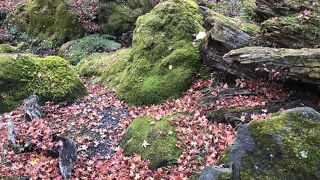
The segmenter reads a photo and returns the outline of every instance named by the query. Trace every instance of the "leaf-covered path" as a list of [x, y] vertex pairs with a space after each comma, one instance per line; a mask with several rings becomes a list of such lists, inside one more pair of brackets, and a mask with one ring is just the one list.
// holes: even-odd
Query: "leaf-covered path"
[[[257, 83], [241, 80], [236, 81], [241, 88], [249, 89], [254, 92], [254, 96], [244, 96], [238, 95], [231, 98], [203, 103], [200, 101], [205, 95], [207, 99], [216, 97], [219, 92], [229, 88], [227, 84], [216, 84], [214, 77], [210, 80], [198, 80], [193, 85], [180, 99], [169, 101], [159, 105], [147, 107], [135, 107], [129, 106], [115, 97], [115, 92], [106, 89], [98, 85], [86, 84], [89, 95], [82, 99], [71, 104], [64, 103], [56, 105], [51, 103], [46, 103], [43, 108], [45, 113], [44, 118], [30, 122], [26, 122], [23, 117], [23, 111], [21, 107], [9, 113], [13, 118], [16, 127], [20, 133], [18, 138], [21, 142], [30, 135], [35, 145], [32, 152], [17, 154], [7, 148], [7, 124], [4, 115], [0, 115], [0, 135], [2, 151], [2, 163], [0, 167], [0, 174], [7, 176], [24, 176], [45, 179], [61, 179], [59, 172], [57, 159], [46, 156], [46, 152], [54, 147], [58, 147], [60, 143], [53, 143], [51, 139], [52, 133], [60, 133], [72, 138], [77, 144], [79, 153], [73, 175], [79, 179], [181, 179], [188, 178], [200, 171], [204, 167], [210, 165], [217, 165], [217, 161], [226, 148], [232, 144], [235, 138], [235, 131], [230, 125], [217, 123], [207, 120], [205, 112], [210, 109], [219, 109], [225, 107], [250, 106], [263, 105], [269, 101], [283, 98], [289, 95], [278, 88], [261, 83]], [[165, 167], [152, 171], [148, 168], [149, 162], [138, 155], [128, 157], [124, 155], [124, 151], [119, 143], [133, 119], [143, 115], [153, 115], [157, 121], [162, 117], [182, 112], [184, 114], [171, 120], [170, 123], [176, 127], [178, 141], [177, 146], [181, 149], [182, 153], [178, 160], [176, 165]], [[208, 88], [212, 90], [209, 94], [199, 90]], [[251, 118], [265, 117], [269, 114], [262, 114]]]

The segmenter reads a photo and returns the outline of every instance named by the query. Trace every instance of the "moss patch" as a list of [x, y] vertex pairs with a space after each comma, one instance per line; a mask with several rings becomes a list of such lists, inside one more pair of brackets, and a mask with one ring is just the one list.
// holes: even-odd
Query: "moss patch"
[[116, 52], [108, 53], [95, 53], [81, 60], [76, 69], [80, 76], [93, 78], [95, 83], [96, 82], [100, 83], [105, 86], [111, 89], [112, 88], [116, 88], [122, 81], [123, 75], [127, 66], [129, 62], [128, 61], [130, 57], [131, 49], [122, 49]]
[[282, 113], [278, 113], [267, 119], [249, 123], [249, 129], [258, 144], [258, 149], [257, 149], [245, 156], [241, 163], [241, 177], [244, 179], [249, 179], [254, 177], [256, 179], [264, 179], [267, 177], [271, 179], [276, 179], [280, 177], [287, 179], [319, 179], [320, 177], [319, 171], [320, 145], [320, 115], [313, 110], [312, 113], [305, 111], [293, 110]]
[[[177, 140], [175, 131], [175, 127], [169, 124], [169, 118], [163, 118], [158, 121], [152, 117], [146, 116], [137, 118], [132, 122], [122, 142], [125, 150], [126, 155], [140, 154], [142, 158], [150, 160], [152, 169], [155, 169], [159, 167], [175, 163], [181, 152], [176, 146]], [[144, 141], [151, 144], [144, 147], [142, 145]]]
[[96, 52], [107, 52], [116, 50], [120, 48], [121, 46], [120, 44], [112, 40], [109, 40], [110, 36], [104, 35], [91, 35], [81, 39], [75, 40], [68, 42], [61, 47], [58, 54], [66, 59], [70, 61], [71, 64], [75, 64], [79, 63], [80, 60], [89, 55]]
[[68, 101], [72, 101], [86, 94], [86, 89], [74, 72], [69, 66], [67, 61], [59, 57], [53, 56], [42, 58], [37, 57], [33, 55], [19, 55], [1, 54], [0, 57], [0, 111], [2, 112], [10, 110], [18, 106], [23, 100], [33, 93], [37, 94], [42, 102], [49, 101], [57, 102]]
[[25, 31], [34, 36], [40, 37], [43, 39], [58, 39], [64, 42], [84, 35], [84, 30], [81, 24], [78, 22], [76, 14], [71, 11], [66, 3], [62, 0], [31, 0], [24, 4], [18, 7], [17, 10], [11, 20], [15, 24], [16, 24]]

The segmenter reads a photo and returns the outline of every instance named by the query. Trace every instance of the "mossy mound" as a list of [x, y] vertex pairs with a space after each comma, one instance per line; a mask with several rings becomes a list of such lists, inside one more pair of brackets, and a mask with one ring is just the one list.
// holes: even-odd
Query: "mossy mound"
[[76, 40], [70, 41], [61, 46], [59, 50], [58, 54], [69, 61], [72, 64], [76, 64], [80, 62], [80, 60], [89, 55], [96, 52], [108, 52], [116, 50], [120, 48], [121, 46], [120, 44], [112, 40], [110, 40], [110, 36], [104, 35], [92, 35]]
[[280, 176], [283, 179], [320, 179], [320, 150], [320, 114], [311, 108], [303, 107], [301, 108], [296, 108], [284, 111], [264, 120], [254, 121], [247, 126], [239, 128], [236, 142], [234, 146], [231, 150], [230, 158], [233, 165], [234, 173], [233, 171], [234, 176], [243, 179], [279, 179]]
[[102, 4], [98, 10], [97, 16], [98, 22], [101, 26], [103, 32], [109, 34], [117, 36], [125, 32], [132, 31], [135, 27], [135, 23], [137, 18], [142, 15], [150, 11], [153, 7], [150, 0], [121, 0], [114, 2], [106, 2]]
[[20, 105], [23, 99], [34, 93], [39, 96], [42, 102], [51, 101], [55, 102], [72, 101], [86, 94], [86, 89], [79, 78], [69, 66], [67, 61], [57, 56], [49, 56], [44, 58], [40, 58], [33, 55], [20, 54], [0, 54], [0, 112], [8, 111]]
[[131, 49], [122, 49], [115, 52], [109, 53], [95, 53], [81, 60], [76, 69], [80, 76], [92, 78], [94, 79], [94, 82], [97, 82], [109, 88], [116, 88], [120, 83], [126, 68], [128, 64], [128, 61], [130, 57]]
[[70, 10], [68, 3], [70, 1], [56, 0], [31, 0], [26, 3], [18, 7], [14, 15], [11, 19], [12, 22], [17, 25], [23, 30], [34, 36], [39, 37], [43, 39], [56, 39], [63, 42], [83, 36], [85, 32], [81, 24], [78, 22], [77, 15]]
[[[177, 159], [181, 154], [180, 150], [176, 146], [177, 140], [175, 131], [175, 127], [169, 124], [169, 118], [164, 118], [157, 120], [152, 117], [146, 116], [137, 118], [132, 122], [122, 142], [125, 150], [126, 155], [131, 155], [136, 154], [141, 155], [143, 159], [148, 159], [151, 163], [150, 167], [153, 169], [175, 163]], [[145, 141], [145, 147], [143, 145]]]
[[307, 47], [312, 48], [320, 43], [320, 14], [311, 15], [311, 16], [307, 18], [303, 18], [299, 17], [299, 14], [293, 14], [288, 16], [284, 16], [274, 19], [270, 19], [261, 24], [264, 32], [264, 39], [272, 43], [276, 43], [278, 46], [282, 47], [299, 48], [303, 48]]
[[180, 96], [181, 92], [189, 88], [193, 81], [201, 63], [197, 45], [193, 43], [193, 35], [203, 30], [201, 26], [202, 22], [202, 17], [198, 9], [198, 5], [191, 0], [184, 1], [182, 0], [170, 0], [159, 4], [149, 13], [138, 18], [137, 23], [137, 27], [134, 32], [133, 45], [130, 60], [120, 83], [117, 87], [119, 97], [127, 102], [131, 104], [140, 105], [156, 104], [171, 98], [176, 98]]

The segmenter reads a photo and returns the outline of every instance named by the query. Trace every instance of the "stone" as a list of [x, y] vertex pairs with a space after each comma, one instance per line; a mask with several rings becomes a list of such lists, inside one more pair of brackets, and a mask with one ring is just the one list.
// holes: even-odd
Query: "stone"
[[168, 117], [157, 120], [154, 118], [149, 116], [137, 117], [139, 118], [134, 119], [127, 131], [121, 143], [125, 151], [125, 155], [131, 155], [136, 154], [140, 155], [143, 159], [150, 160], [150, 168], [154, 170], [158, 168], [176, 163], [178, 158], [181, 153], [179, 149], [176, 145], [178, 141], [176, 137], [175, 127], [169, 124], [170, 117]]
[[221, 168], [207, 167], [202, 170], [200, 175], [199, 180], [230, 180], [231, 178], [232, 173], [232, 169], [230, 168]]
[[29, 121], [31, 121], [35, 119], [41, 118], [43, 113], [42, 114], [42, 110], [39, 104], [39, 97], [36, 95], [33, 95], [29, 96], [23, 106], [23, 107], [25, 114], [25, 118]]
[[17, 150], [17, 149], [19, 145], [17, 143], [17, 137], [19, 134], [18, 130], [16, 129], [11, 116], [7, 116], [6, 119], [7, 117], [8, 129], [8, 142], [11, 148], [15, 150]]
[[320, 146], [320, 114], [313, 109], [308, 107], [300, 107], [276, 113], [267, 119], [254, 121], [239, 127], [237, 138], [230, 151], [230, 163], [233, 170], [232, 179], [277, 179], [280, 177], [284, 179], [320, 179], [320, 154], [319, 150]]

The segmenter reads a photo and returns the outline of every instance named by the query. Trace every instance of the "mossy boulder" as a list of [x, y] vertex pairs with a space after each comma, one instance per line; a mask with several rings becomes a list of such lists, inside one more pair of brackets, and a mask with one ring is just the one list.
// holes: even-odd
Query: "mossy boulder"
[[233, 179], [279, 179], [280, 176], [283, 179], [319, 179], [320, 177], [320, 122], [320, 114], [313, 109], [306, 107], [301, 107], [288, 110], [275, 114], [269, 118], [251, 122], [247, 125], [242, 126], [238, 129], [238, 133], [235, 145], [231, 148], [230, 158], [233, 170]]
[[98, 21], [102, 29], [102, 32], [113, 35], [118, 36], [125, 32], [132, 31], [135, 27], [135, 23], [138, 17], [150, 11], [153, 7], [151, 1], [147, 0], [119, 0], [112, 2], [108, 2], [108, 1], [104, 3], [99, 7], [97, 15]]
[[0, 112], [8, 111], [20, 105], [23, 99], [34, 93], [39, 96], [42, 102], [51, 101], [55, 102], [72, 101], [85, 95], [86, 94], [86, 90], [80, 79], [71, 68], [66, 60], [56, 56], [49, 56], [44, 58], [40, 58], [30, 54], [0, 54]]
[[13, 23], [17, 25], [23, 30], [34, 36], [39, 37], [42, 39], [55, 39], [60, 41], [65, 42], [69, 40], [78, 38], [84, 35], [85, 31], [81, 24], [79, 22], [76, 14], [72, 12], [69, 5], [69, 1], [59, 0], [29, 0], [24, 4], [20, 5], [17, 9], [14, 15], [10, 18]]
[[85, 77], [89, 78], [93, 78], [94, 82], [97, 82], [111, 89], [115, 88], [119, 85], [122, 80], [126, 68], [129, 62], [130, 55], [131, 49], [122, 49], [115, 52], [107, 53], [95, 53], [87, 57], [80, 61], [76, 68], [79, 75]]
[[193, 35], [203, 31], [202, 24], [202, 16], [198, 10], [198, 6], [193, 0], [170, 0], [159, 4], [149, 13], [138, 18], [137, 23], [137, 27], [134, 33], [132, 50], [130, 59], [121, 82], [117, 87], [119, 97], [131, 104], [140, 105], [146, 105], [159, 103], [169, 99], [180, 97], [181, 92], [189, 88], [193, 81], [201, 64], [200, 57], [196, 43], [192, 43], [194, 39]]
[[79, 39], [70, 41], [62, 45], [59, 50], [58, 54], [69, 61], [72, 64], [76, 64], [80, 62], [80, 60], [93, 53], [98, 52], [107, 52], [114, 51], [120, 48], [121, 46], [120, 44], [112, 40], [110, 36], [104, 35], [92, 35]]
[[199, 178], [197, 179], [202, 180], [231, 180], [232, 178], [232, 172], [231, 168], [221, 168], [207, 167], [202, 170]]
[[150, 168], [153, 169], [164, 166], [172, 164], [177, 162], [177, 158], [180, 156], [181, 152], [176, 145], [177, 141], [175, 129], [176, 128], [169, 123], [170, 118], [163, 118], [159, 120], [149, 116], [142, 116], [144, 117], [139, 117], [134, 120], [133, 121], [127, 131], [122, 142], [126, 155], [131, 155], [136, 154], [141, 155], [142, 158], [150, 160]]
[[269, 19], [262, 23], [262, 27], [264, 34], [263, 39], [271, 44], [275, 44], [279, 47], [300, 48], [312, 48], [315, 46], [320, 44], [320, 13], [318, 14], [311, 14], [310, 17], [304, 18], [300, 17], [299, 14], [293, 14], [286, 16], [279, 17], [274, 19]]

